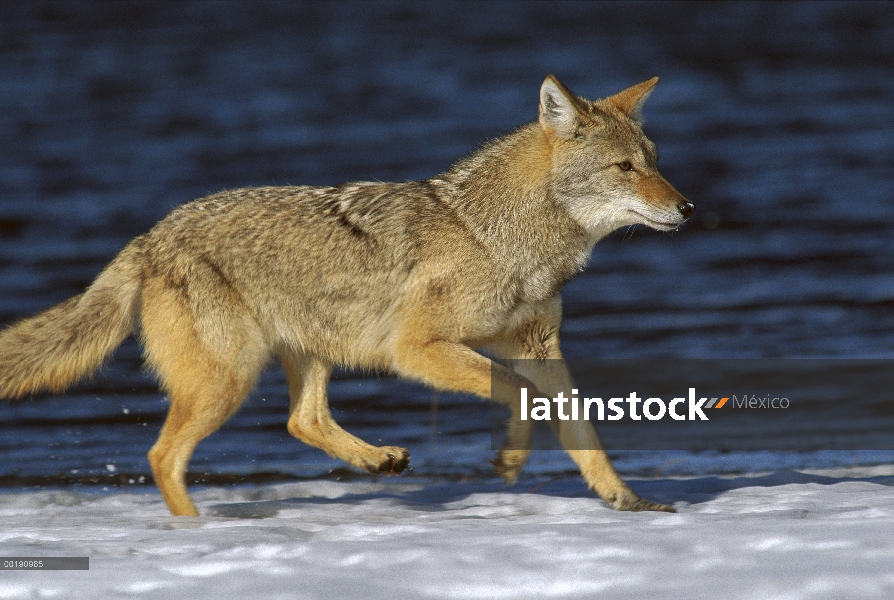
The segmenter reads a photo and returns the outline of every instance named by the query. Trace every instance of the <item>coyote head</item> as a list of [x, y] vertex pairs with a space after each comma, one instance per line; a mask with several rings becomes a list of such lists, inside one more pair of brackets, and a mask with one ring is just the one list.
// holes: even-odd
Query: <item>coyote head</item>
[[684, 222], [694, 209], [694, 205], [673, 188], [658, 172], [656, 147], [642, 132], [641, 107], [658, 81], [657, 76], [604, 99], [593, 101], [574, 95], [551, 74], [541, 86], [539, 122], [551, 144], [553, 190], [561, 201], [565, 202], [571, 215], [597, 240], [619, 227], [635, 224], [643, 224], [658, 230], [672, 230]]

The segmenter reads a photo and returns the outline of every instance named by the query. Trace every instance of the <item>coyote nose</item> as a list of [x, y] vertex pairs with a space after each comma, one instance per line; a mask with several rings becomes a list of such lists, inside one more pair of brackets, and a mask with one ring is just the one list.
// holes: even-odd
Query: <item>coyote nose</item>
[[686, 218], [695, 210], [695, 206], [691, 201], [685, 200], [687, 201], [680, 202], [677, 206], [678, 211], [681, 213], [684, 218]]

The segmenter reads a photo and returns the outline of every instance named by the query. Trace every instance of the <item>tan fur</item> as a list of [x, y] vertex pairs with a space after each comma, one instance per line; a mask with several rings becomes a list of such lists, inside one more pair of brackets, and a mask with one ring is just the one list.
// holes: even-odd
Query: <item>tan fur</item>
[[[539, 120], [497, 140], [438, 176], [421, 182], [344, 184], [336, 187], [271, 187], [226, 191], [180, 206], [146, 234], [131, 242], [82, 295], [0, 332], [0, 397], [17, 398], [43, 389], [58, 392], [96, 368], [138, 324], [147, 359], [170, 401], [170, 412], [149, 458], [158, 487], [173, 515], [198, 515], [185, 484], [185, 471], [196, 445], [222, 425], [238, 409], [271, 357], [278, 357], [287, 373], [290, 397], [289, 433], [355, 466], [374, 473], [397, 474], [406, 467], [410, 456], [405, 448], [372, 446], [341, 429], [329, 414], [326, 387], [333, 365], [384, 370], [445, 390], [471, 393], [508, 404], [516, 412], [520, 386], [549, 393], [574, 386], [566, 369], [546, 363], [515, 362], [525, 358], [560, 358], [561, 286], [585, 265], [594, 243], [618, 227], [638, 223], [669, 230], [681, 224], [693, 207], [658, 174], [654, 147], [639, 128], [639, 109], [657, 78], [598, 102], [575, 97], [551, 75], [542, 84]], [[592, 427], [586, 422], [561, 422], [557, 433], [567, 448], [595, 448], [569, 451], [590, 487], [617, 509], [671, 510], [637, 497], [614, 471]], [[514, 480], [527, 457], [527, 451], [503, 450], [494, 465], [507, 480]], [[516, 419], [509, 436], [522, 447], [532, 432]], [[474, 349], [488, 346], [510, 366], [496, 364]]]

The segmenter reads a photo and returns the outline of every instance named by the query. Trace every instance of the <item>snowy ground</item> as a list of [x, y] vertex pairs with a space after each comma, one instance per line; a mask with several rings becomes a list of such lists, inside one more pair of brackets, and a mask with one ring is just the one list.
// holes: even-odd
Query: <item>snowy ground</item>
[[4, 556], [90, 556], [90, 571], [0, 572], [0, 598], [309, 598], [664, 598], [821, 599], [894, 597], [894, 471], [890, 466], [815, 473], [783, 471], [748, 477], [705, 477], [632, 481], [632, 486], [644, 496], [675, 503], [678, 514], [614, 512], [589, 495], [573, 477], [505, 488], [496, 483], [428, 483], [407, 479], [346, 483], [325, 481], [238, 488], [208, 488], [194, 492], [203, 518], [172, 518], [154, 490], [4, 492], [0, 497], [0, 547]]

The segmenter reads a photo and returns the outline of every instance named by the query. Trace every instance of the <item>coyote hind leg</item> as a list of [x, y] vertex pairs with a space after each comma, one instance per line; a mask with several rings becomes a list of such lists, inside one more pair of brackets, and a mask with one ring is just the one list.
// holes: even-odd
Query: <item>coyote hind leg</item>
[[148, 457], [155, 481], [171, 513], [177, 516], [197, 516], [199, 513], [188, 492], [185, 479], [188, 463], [198, 443], [215, 431], [238, 409], [255, 381], [222, 374], [218, 377], [206, 377], [197, 385], [203, 385], [203, 390], [181, 390], [174, 384], [169, 395], [171, 407], [156, 443], [149, 452]]
[[218, 321], [231, 325], [225, 330], [221, 328], [221, 342], [216, 350], [200, 339], [201, 326], [184, 302], [181, 293], [164, 287], [160, 282], [151, 280], [147, 284], [142, 315], [142, 335], [148, 364], [155, 370], [170, 401], [169, 411], [157, 441], [149, 451], [148, 457], [155, 481], [171, 513], [178, 516], [198, 516], [198, 511], [188, 492], [185, 478], [188, 464], [198, 443], [215, 431], [239, 408], [253, 386], [268, 356], [268, 352], [249, 319], [236, 313]]
[[328, 407], [327, 385], [333, 366], [315, 357], [298, 354], [286, 348], [281, 353], [281, 360], [288, 379], [290, 398], [290, 415], [288, 423], [288, 432], [298, 439], [354, 466], [375, 474], [397, 475], [407, 467], [410, 458], [407, 449], [394, 446], [375, 447], [345, 431], [333, 419]]

